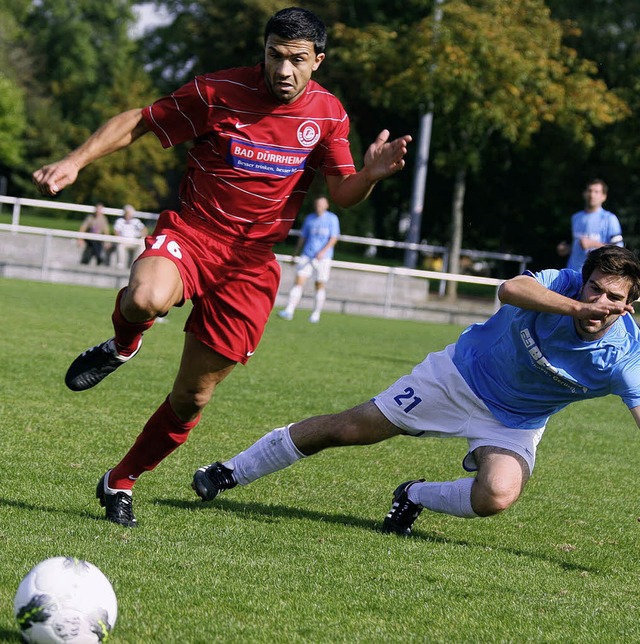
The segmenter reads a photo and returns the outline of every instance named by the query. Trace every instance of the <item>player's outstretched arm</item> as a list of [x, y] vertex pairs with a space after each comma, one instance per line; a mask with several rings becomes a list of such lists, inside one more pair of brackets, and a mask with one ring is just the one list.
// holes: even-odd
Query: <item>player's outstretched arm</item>
[[74, 183], [80, 170], [92, 162], [127, 146], [148, 131], [148, 126], [142, 116], [142, 109], [136, 108], [119, 114], [109, 120], [97, 130], [81, 145], [61, 160], [45, 166], [35, 171], [32, 176], [32, 180], [42, 194], [49, 195], [54, 195], [64, 188]]
[[369, 147], [365, 155], [363, 168], [355, 174], [344, 176], [336, 176], [328, 175], [326, 178], [330, 196], [333, 202], [342, 207], [349, 207], [355, 205], [368, 197], [377, 182], [390, 176], [404, 168], [408, 144], [411, 142], [411, 136], [406, 135], [389, 142], [389, 131], [385, 129], [380, 133], [376, 139]]
[[530, 275], [519, 275], [502, 283], [498, 292], [501, 303], [510, 304], [524, 309], [575, 316], [582, 304], [576, 300], [566, 297], [547, 288]]
[[499, 289], [499, 298], [502, 303], [510, 304], [525, 309], [566, 315], [585, 320], [594, 319], [603, 319], [609, 315], [614, 314], [623, 315], [634, 312], [633, 306], [622, 302], [614, 302], [604, 297], [592, 302], [585, 302], [572, 299], [548, 289], [534, 278], [526, 275], [519, 275], [502, 283]]

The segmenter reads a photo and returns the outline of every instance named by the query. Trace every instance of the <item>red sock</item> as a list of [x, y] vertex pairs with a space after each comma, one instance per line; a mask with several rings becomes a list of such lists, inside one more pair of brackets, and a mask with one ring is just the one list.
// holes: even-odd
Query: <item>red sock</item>
[[182, 421], [174, 412], [167, 397], [160, 407], [151, 417], [129, 451], [116, 467], [111, 470], [108, 483], [109, 487], [117, 489], [131, 489], [137, 479], [143, 472], [152, 470], [164, 459], [187, 440], [189, 433], [199, 422], [200, 416], [193, 421], [187, 422]]
[[154, 319], [144, 322], [135, 324], [128, 321], [123, 315], [120, 309], [120, 304], [125, 288], [123, 288], [118, 293], [112, 317], [112, 321], [115, 332], [115, 338], [116, 348], [119, 354], [124, 356], [128, 356], [134, 353], [138, 347], [143, 333], [153, 325]]

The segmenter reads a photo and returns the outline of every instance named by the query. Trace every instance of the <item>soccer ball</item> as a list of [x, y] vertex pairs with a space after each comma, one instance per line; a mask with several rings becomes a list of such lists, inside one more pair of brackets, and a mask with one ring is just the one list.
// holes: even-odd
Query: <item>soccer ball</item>
[[44, 560], [31, 569], [19, 584], [14, 601], [14, 611], [24, 642], [31, 644], [90, 644], [107, 642], [117, 617], [117, 600], [110, 582], [102, 572], [91, 563], [73, 558], [60, 556]]

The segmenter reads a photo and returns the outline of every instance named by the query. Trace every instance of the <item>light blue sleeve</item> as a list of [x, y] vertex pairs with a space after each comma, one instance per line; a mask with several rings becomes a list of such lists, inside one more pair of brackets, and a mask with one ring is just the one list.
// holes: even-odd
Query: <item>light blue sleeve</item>
[[620, 223], [616, 215], [609, 212], [608, 215], [608, 230], [606, 239], [608, 243], [617, 245], [618, 246], [623, 246], [624, 242], [623, 241], [622, 231]]
[[580, 272], [570, 269], [548, 269], [535, 273], [531, 274], [537, 281], [550, 290], [569, 297], [575, 298], [582, 286], [582, 277]]
[[331, 230], [331, 237], [337, 237], [340, 235], [340, 231], [339, 218], [333, 213], [331, 213], [332, 217]]

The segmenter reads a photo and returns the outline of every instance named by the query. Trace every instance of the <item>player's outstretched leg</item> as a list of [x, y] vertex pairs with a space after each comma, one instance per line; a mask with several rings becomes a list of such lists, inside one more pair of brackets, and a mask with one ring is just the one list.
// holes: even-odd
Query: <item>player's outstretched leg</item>
[[265, 476], [290, 466], [305, 456], [296, 447], [291, 438], [289, 426], [277, 428], [266, 434], [248, 448], [224, 463], [218, 461], [200, 468], [195, 472], [191, 486], [204, 502], [213, 499], [223, 491], [233, 488], [238, 484], [245, 485]]
[[212, 500], [222, 492], [235, 487], [237, 483], [233, 476], [233, 471], [218, 461], [208, 466], [204, 466], [198, 469], [193, 476], [192, 487], [204, 502]]
[[98, 483], [96, 490], [96, 494], [101, 506], [106, 508], [106, 519], [110, 521], [126, 527], [137, 527], [137, 522], [132, 507], [132, 494], [130, 490], [119, 490], [113, 489], [108, 486], [109, 474], [111, 470], [108, 470], [102, 477]]
[[383, 532], [389, 532], [407, 536], [411, 534], [413, 524], [424, 508], [410, 500], [408, 496], [408, 491], [414, 484], [423, 482], [423, 479], [404, 482], [394, 490], [392, 506], [389, 512], [385, 517], [382, 528]]
[[116, 349], [114, 338], [110, 339], [87, 350], [77, 357], [69, 367], [65, 377], [65, 383], [68, 388], [74, 391], [82, 391], [93, 387], [98, 384], [108, 375], [137, 354], [142, 344], [142, 338], [133, 353], [127, 356], [120, 355]]

